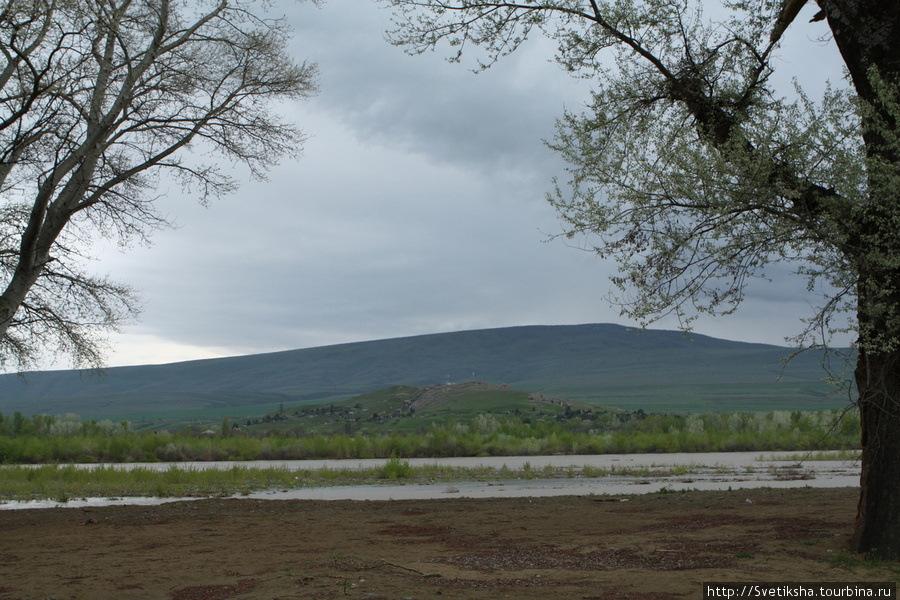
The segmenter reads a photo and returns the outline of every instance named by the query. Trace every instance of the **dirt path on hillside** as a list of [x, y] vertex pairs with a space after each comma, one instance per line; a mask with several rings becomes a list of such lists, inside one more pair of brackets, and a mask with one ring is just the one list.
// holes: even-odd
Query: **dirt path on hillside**
[[897, 567], [846, 566], [854, 560], [847, 552], [858, 492], [853, 489], [798, 489], [659, 494], [618, 498], [589, 497], [363, 502], [208, 500], [143, 507], [117, 507], [0, 511], [0, 599], [139, 599], [192, 600], [320, 598], [329, 599], [625, 599], [702, 598], [702, 582], [745, 581], [896, 581]]

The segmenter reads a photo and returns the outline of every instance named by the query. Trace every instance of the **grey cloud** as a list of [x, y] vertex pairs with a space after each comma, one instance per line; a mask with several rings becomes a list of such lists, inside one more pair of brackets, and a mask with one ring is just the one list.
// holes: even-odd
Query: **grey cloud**
[[[281, 2], [296, 33], [296, 57], [320, 62], [322, 93], [312, 101], [281, 107], [310, 134], [302, 161], [277, 166], [267, 182], [244, 181], [240, 191], [204, 209], [172, 187], [161, 204], [180, 224], [182, 228], [158, 233], [152, 248], [100, 253], [100, 269], [141, 289], [146, 302], [142, 321], [125, 334], [152, 336], [172, 343], [236, 354], [465, 329], [519, 325], [615, 322], [630, 324], [604, 299], [615, 265], [567, 247], [562, 241], [541, 243], [560, 227], [544, 196], [555, 174], [565, 180], [564, 165], [540, 140], [552, 136], [554, 121], [566, 107], [575, 109], [588, 92], [586, 83], [569, 79], [548, 61], [553, 51], [537, 42], [478, 76], [436, 54], [410, 57], [383, 41], [389, 14], [367, 0], [329, 0], [318, 9], [309, 3]], [[774, 282], [753, 282], [746, 304], [731, 318], [698, 320], [696, 331], [721, 337], [776, 343], [797, 330], [807, 304], [796, 295], [803, 283], [783, 270], [770, 270]], [[112, 364], [128, 364], [128, 354], [112, 355]]]
[[549, 63], [550, 54], [540, 55], [523, 51], [505, 59], [488, 71], [477, 75], [458, 64], [449, 64], [439, 52], [411, 57], [384, 41], [383, 32], [390, 27], [390, 13], [374, 4], [357, 0], [332, 0], [314, 12], [296, 6], [290, 20], [297, 28], [296, 51], [316, 56], [322, 71], [322, 95], [314, 101], [348, 123], [360, 136], [388, 139], [413, 151], [424, 151], [442, 159], [486, 169], [547, 159], [550, 153], [540, 141], [553, 136], [555, 118], [561, 115], [564, 105], [577, 103], [586, 96], [586, 86], [566, 76], [556, 65]]

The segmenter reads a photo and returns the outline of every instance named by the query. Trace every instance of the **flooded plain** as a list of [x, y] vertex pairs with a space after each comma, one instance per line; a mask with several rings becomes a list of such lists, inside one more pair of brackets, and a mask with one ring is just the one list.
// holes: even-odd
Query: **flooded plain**
[[[827, 488], [854, 487], [859, 485], [860, 465], [856, 460], [807, 460], [804, 453], [766, 452], [737, 452], [733, 453], [710, 453], [473, 457], [408, 459], [410, 467], [437, 465], [444, 467], [506, 469], [515, 472], [514, 478], [427, 483], [377, 482], [364, 485], [337, 485], [321, 487], [304, 487], [257, 492], [234, 497], [270, 500], [420, 500], [453, 497], [481, 498], [613, 495], [626, 495], [694, 490], [748, 490], [747, 502], [752, 502], [751, 490], [761, 488], [791, 488], [804, 487]], [[299, 472], [325, 469], [342, 470], [377, 468], [385, 465], [385, 459], [324, 460], [216, 462], [130, 463], [114, 465], [119, 468], [139, 468], [164, 470], [175, 467], [182, 469], [283, 468]], [[0, 503], [0, 509], [69, 507], [158, 504], [187, 499], [183, 498], [90, 498], [60, 503], [52, 500]], [[541, 477], [544, 468], [565, 469], [565, 476], [549, 478]], [[584, 476], [582, 472], [587, 468], [609, 470], [612, 474], [599, 477]], [[90, 469], [100, 465], [84, 464], [76, 467]]]

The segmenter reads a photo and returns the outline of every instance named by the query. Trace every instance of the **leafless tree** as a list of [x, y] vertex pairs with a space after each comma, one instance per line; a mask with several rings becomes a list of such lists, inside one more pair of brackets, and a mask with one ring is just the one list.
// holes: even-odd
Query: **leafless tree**
[[316, 65], [294, 62], [285, 51], [289, 36], [285, 22], [267, 16], [264, 3], [244, 0], [4, 0], [0, 8], [0, 142], [0, 363], [26, 369], [46, 350], [70, 356], [75, 366], [100, 366], [105, 332], [132, 318], [137, 310], [136, 294], [129, 287], [87, 273], [84, 252], [98, 235], [115, 237], [122, 243], [143, 238], [168, 222], [154, 207], [160, 177], [173, 178], [201, 201], [235, 190], [236, 182], [216, 162], [243, 163], [258, 178], [281, 157], [298, 155], [304, 138], [301, 131], [276, 113], [273, 101], [308, 97], [316, 91]]

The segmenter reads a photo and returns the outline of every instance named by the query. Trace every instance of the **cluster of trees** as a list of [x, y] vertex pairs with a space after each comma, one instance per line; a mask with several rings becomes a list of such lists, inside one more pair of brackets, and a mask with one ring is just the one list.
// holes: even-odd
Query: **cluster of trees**
[[245, 425], [248, 426], [282, 421], [290, 418], [280, 413], [273, 414], [268, 414], [258, 418], [251, 418], [246, 420]]
[[127, 422], [81, 422], [74, 414], [63, 417], [40, 415], [27, 419], [17, 413], [11, 418], [0, 417], [0, 463], [89, 462], [143, 462], [193, 460], [255, 460], [274, 459], [427, 457], [623, 453], [856, 449], [859, 443], [859, 418], [851, 413], [842, 418], [840, 410], [815, 412], [734, 413], [693, 415], [648, 415], [635, 413], [605, 414], [561, 420], [533, 421], [517, 417], [500, 418], [492, 414], [479, 414], [468, 422], [454, 421], [408, 433], [357, 434], [345, 433], [302, 435], [291, 432], [252, 435], [233, 429], [225, 417], [216, 436], [205, 436], [200, 429], [177, 432], [131, 432]]
[[107, 419], [99, 421], [94, 420], [84, 421], [77, 415], [70, 413], [63, 416], [36, 414], [29, 418], [22, 415], [21, 411], [15, 411], [11, 417], [0, 412], [0, 436], [13, 437], [23, 437], [36, 436], [45, 437], [60, 436], [69, 437], [81, 435], [86, 436], [100, 436], [125, 434], [131, 432], [131, 425], [127, 420], [116, 423]]

